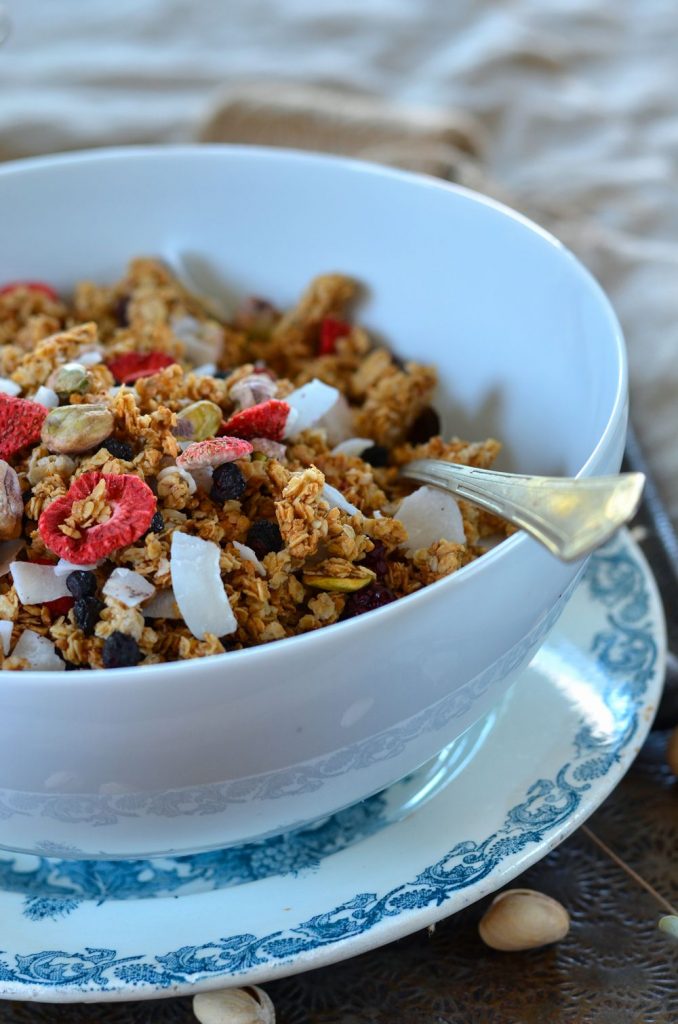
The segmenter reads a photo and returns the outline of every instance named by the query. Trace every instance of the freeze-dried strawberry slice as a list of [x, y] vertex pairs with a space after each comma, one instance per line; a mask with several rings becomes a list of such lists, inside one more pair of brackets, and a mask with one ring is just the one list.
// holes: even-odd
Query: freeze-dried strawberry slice
[[287, 402], [276, 399], [270, 399], [264, 402], [251, 406], [235, 414], [227, 421], [223, 422], [219, 434], [243, 438], [262, 437], [277, 441], [282, 441], [291, 407]]
[[43, 422], [49, 411], [46, 407], [38, 403], [11, 396], [0, 391], [0, 458], [8, 460], [17, 452], [25, 446], [39, 441]]
[[177, 362], [175, 358], [164, 353], [155, 351], [147, 353], [130, 352], [119, 356], [107, 363], [108, 368], [119, 383], [128, 384], [146, 376], [150, 376]]
[[29, 291], [42, 293], [54, 301], [59, 301], [59, 294], [51, 287], [43, 282], [35, 281], [14, 281], [6, 284], [0, 288], [0, 296], [11, 292], [18, 289], [25, 289]]
[[319, 339], [318, 354], [323, 355], [334, 354], [337, 340], [342, 337], [346, 337], [350, 332], [352, 326], [348, 323], [332, 317], [326, 317], [321, 322]]
[[[97, 472], [90, 472], [82, 475], [73, 482], [67, 494], [51, 503], [40, 516], [38, 527], [43, 540], [49, 549], [70, 562], [80, 565], [92, 563], [118, 549], [133, 543], [146, 532], [156, 511], [156, 498], [147, 484], [137, 477], [129, 474], [104, 474]], [[59, 528], [70, 516], [74, 503], [88, 497], [102, 479], [106, 484], [105, 499], [112, 512], [108, 520], [89, 527], [80, 527], [80, 538], [67, 537]]]
[[252, 453], [253, 447], [249, 441], [236, 437], [222, 436], [190, 444], [177, 459], [177, 465], [189, 470], [210, 466], [214, 468], [227, 462], [231, 462], [244, 457]]

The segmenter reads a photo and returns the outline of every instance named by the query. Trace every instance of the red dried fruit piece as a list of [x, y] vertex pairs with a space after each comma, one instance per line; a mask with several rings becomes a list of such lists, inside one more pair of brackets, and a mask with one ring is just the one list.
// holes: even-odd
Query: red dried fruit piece
[[177, 362], [175, 358], [161, 352], [140, 353], [130, 352], [119, 356], [107, 363], [108, 368], [119, 383], [128, 384], [146, 376], [150, 376]]
[[0, 288], [0, 296], [21, 288], [30, 291], [42, 293], [54, 301], [60, 301], [58, 293], [50, 286], [42, 282], [34, 281], [15, 281], [6, 284]]
[[339, 338], [346, 337], [350, 332], [352, 326], [348, 323], [332, 317], [326, 317], [321, 321], [318, 354], [323, 355], [335, 354], [336, 348], [336, 343]]
[[[146, 532], [156, 511], [156, 498], [146, 483], [137, 477], [129, 474], [104, 474], [97, 472], [87, 472], [75, 480], [66, 495], [53, 501], [41, 514], [38, 525], [39, 531], [47, 547], [64, 559], [79, 565], [90, 564], [118, 549], [133, 543]], [[101, 480], [106, 481], [106, 500], [111, 509], [111, 517], [107, 521], [81, 530], [81, 538], [71, 538], [58, 529], [70, 515], [74, 503], [87, 497]]]
[[255, 437], [261, 437], [277, 441], [282, 440], [290, 411], [290, 407], [287, 402], [276, 399], [270, 399], [264, 402], [249, 407], [235, 414], [227, 421], [223, 422], [219, 434], [249, 439]]
[[68, 613], [75, 603], [75, 599], [70, 596], [65, 596], [48, 602], [44, 602], [44, 606], [48, 609], [53, 619], [57, 618]]
[[208, 466], [215, 468], [222, 464], [242, 458], [252, 453], [253, 447], [249, 441], [236, 437], [222, 436], [190, 444], [177, 459], [177, 464], [188, 470]]
[[47, 408], [38, 403], [14, 397], [0, 392], [0, 458], [7, 461], [17, 452], [24, 447], [39, 441], [43, 422], [49, 412]]

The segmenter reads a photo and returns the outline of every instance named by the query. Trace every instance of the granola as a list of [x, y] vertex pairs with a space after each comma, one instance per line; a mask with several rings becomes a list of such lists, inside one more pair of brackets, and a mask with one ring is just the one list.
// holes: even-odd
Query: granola
[[114, 668], [212, 656], [308, 632], [395, 601], [462, 568], [508, 531], [498, 519], [463, 502], [435, 509], [433, 535], [426, 525], [427, 493], [399, 477], [399, 467], [415, 458], [431, 457], [484, 467], [491, 465], [501, 448], [497, 440], [442, 439], [431, 404], [437, 376], [433, 367], [400, 360], [355, 322], [352, 309], [359, 285], [340, 273], [317, 277], [293, 308], [282, 313], [264, 299], [248, 299], [223, 323], [208, 304], [190, 294], [160, 261], [145, 258], [132, 261], [123, 278], [109, 287], [81, 281], [70, 302], [39, 281], [0, 287], [0, 483], [0, 621], [5, 622], [0, 665], [5, 670]]

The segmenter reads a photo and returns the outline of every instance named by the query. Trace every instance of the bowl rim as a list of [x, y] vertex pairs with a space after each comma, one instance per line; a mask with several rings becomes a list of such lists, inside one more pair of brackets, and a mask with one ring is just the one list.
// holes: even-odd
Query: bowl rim
[[[257, 160], [344, 170], [352, 174], [373, 176], [457, 196], [508, 218], [561, 254], [578, 283], [592, 294], [604, 315], [616, 355], [617, 375], [614, 398], [605, 428], [576, 476], [591, 476], [601, 452], [607, 447], [625, 413], [628, 395], [628, 360], [622, 329], [611, 302], [597, 280], [572, 251], [549, 231], [504, 203], [467, 187], [422, 173], [393, 167], [353, 157], [284, 147], [225, 143], [184, 143], [180, 144], [142, 144], [83, 149], [11, 160], [0, 165], [0, 180], [32, 172], [44, 172], [53, 167], [79, 167], [90, 164], [187, 158], [198, 159]], [[291, 655], [302, 642], [309, 650], [327, 631], [364, 629], [377, 622], [384, 626], [403, 606], [424, 600], [444, 588], [451, 590], [461, 585], [471, 575], [490, 571], [497, 562], [518, 556], [526, 547], [538, 543], [523, 532], [518, 532], [451, 576], [437, 581], [397, 601], [361, 616], [270, 643], [210, 657], [115, 669], [89, 669], [83, 677], [68, 673], [68, 689], [75, 691], [108, 681], [118, 687], [124, 684], [138, 686], [139, 677], [157, 681], [168, 673], [183, 673], [189, 663], [217, 669], [227, 659], [250, 660], [256, 672], [256, 658], [267, 658], [282, 646]], [[0, 670], [0, 689], [12, 683], [21, 685], [22, 689], [56, 685], [62, 673], [26, 669], [18, 673]]]

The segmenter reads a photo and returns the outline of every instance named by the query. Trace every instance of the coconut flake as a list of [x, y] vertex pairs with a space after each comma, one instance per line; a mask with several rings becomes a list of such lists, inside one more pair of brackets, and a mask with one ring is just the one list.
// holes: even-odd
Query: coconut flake
[[145, 617], [154, 618], [181, 619], [182, 616], [175, 599], [174, 592], [170, 587], [156, 592], [155, 596], [144, 606], [143, 613]]
[[57, 654], [53, 643], [46, 637], [40, 635], [26, 628], [12, 651], [13, 656], [26, 660], [32, 669], [47, 671], [65, 671], [65, 663]]
[[10, 565], [15, 590], [21, 603], [31, 605], [40, 604], [64, 597], [71, 596], [66, 584], [65, 577], [56, 575], [54, 566], [28, 562], [12, 561]]
[[329, 484], [325, 483], [320, 495], [323, 500], [327, 501], [330, 507], [337, 507], [351, 515], [358, 514], [360, 510], [346, 499], [341, 492]]
[[190, 361], [197, 364], [215, 362], [220, 353], [223, 340], [223, 330], [217, 323], [206, 323], [199, 321], [190, 314], [179, 317], [170, 318], [170, 326], [173, 332], [185, 345], [186, 354]]
[[360, 457], [364, 451], [373, 446], [374, 442], [372, 439], [359, 437], [351, 437], [336, 445], [332, 450], [331, 454], [334, 455], [342, 454], [353, 457]]
[[346, 398], [340, 393], [337, 401], [319, 421], [317, 425], [325, 429], [329, 443], [335, 445], [351, 437], [354, 429], [352, 412]]
[[246, 545], [236, 541], [232, 541], [233, 545], [243, 559], [250, 562], [254, 565], [259, 576], [264, 577], [266, 576], [266, 570], [264, 566], [257, 556], [252, 548]]
[[0, 620], [0, 642], [4, 654], [6, 657], [9, 653], [14, 622], [7, 620]]
[[153, 597], [157, 589], [137, 572], [124, 568], [116, 568], [111, 574], [102, 589], [103, 594], [116, 600], [130, 608], [136, 607], [143, 601]]
[[17, 555], [25, 546], [26, 541], [20, 538], [0, 543], [0, 577], [6, 575], [10, 570], [11, 563], [15, 560]]
[[197, 487], [196, 482], [191, 474], [181, 466], [175, 464], [162, 469], [157, 476], [157, 481], [159, 482], [170, 474], [178, 474], [189, 485], [189, 494], [194, 494]]
[[57, 394], [54, 390], [43, 385], [41, 385], [36, 392], [32, 399], [34, 401], [50, 409], [58, 407], [59, 403], [59, 399]]
[[461, 513], [454, 497], [441, 489], [428, 486], [423, 486], [404, 498], [394, 516], [404, 525], [408, 533], [408, 539], [402, 546], [411, 552], [424, 548], [428, 548], [431, 544], [443, 539], [457, 543], [465, 543], [465, 535]]
[[332, 408], [337, 402], [341, 393], [335, 388], [327, 385], [315, 378], [285, 397], [284, 401], [298, 414], [295, 422], [289, 417], [285, 432], [286, 437], [295, 436], [304, 430], [318, 423]]
[[238, 404], [239, 411], [275, 397], [277, 389], [277, 383], [264, 373], [255, 373], [235, 381], [229, 390], [229, 397]]
[[276, 441], [266, 438], [252, 438], [251, 443], [254, 452], [260, 452], [264, 454], [268, 457], [280, 460], [284, 459], [286, 454], [286, 445]]
[[84, 351], [79, 354], [79, 360], [82, 366], [87, 367], [99, 364], [103, 361], [103, 355], [100, 350], [92, 349]]
[[104, 559], [100, 559], [93, 563], [87, 564], [78, 564], [72, 563], [65, 559], [60, 558], [58, 562], [53, 568], [57, 577], [66, 576], [75, 571], [94, 571]]
[[22, 388], [15, 382], [7, 378], [0, 377], [0, 391], [14, 397], [18, 396], [21, 392]]
[[186, 624], [195, 637], [202, 640], [207, 632], [219, 637], [236, 632], [238, 624], [222, 582], [220, 570], [220, 549], [215, 543], [177, 531], [172, 536], [170, 565], [172, 582], [176, 601]]

